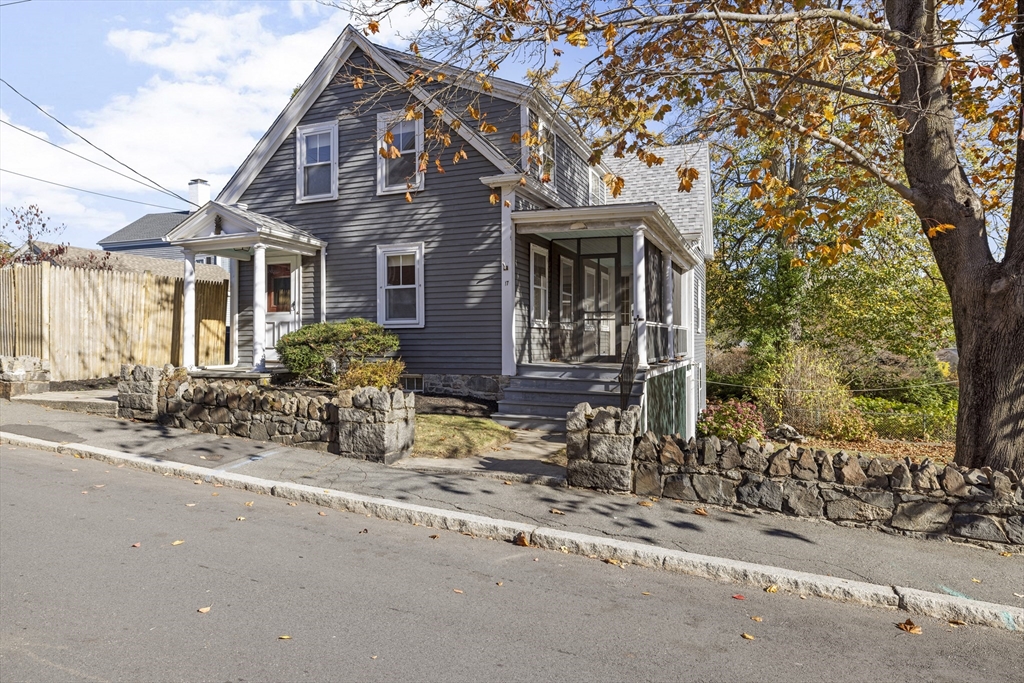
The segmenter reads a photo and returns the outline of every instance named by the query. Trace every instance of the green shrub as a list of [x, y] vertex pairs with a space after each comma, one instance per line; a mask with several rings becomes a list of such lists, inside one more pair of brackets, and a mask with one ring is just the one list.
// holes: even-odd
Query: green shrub
[[867, 421], [880, 437], [887, 439], [936, 441], [941, 440], [951, 440], [955, 438], [956, 418], [958, 402], [954, 400], [944, 403], [923, 405], [876, 397], [858, 396], [853, 401], [863, 413]]
[[397, 351], [399, 347], [399, 338], [378, 324], [361, 318], [353, 318], [341, 322], [329, 323], [318, 323], [305, 326], [280, 338], [275, 347], [281, 360], [289, 370], [302, 378], [322, 382], [335, 383], [339, 375], [345, 373], [352, 363], [364, 363], [368, 357], [381, 356]]
[[381, 361], [364, 362], [360, 361], [352, 361], [344, 372], [338, 378], [336, 384], [339, 390], [370, 386], [380, 389], [398, 386], [400, 375], [404, 372], [405, 364], [401, 361], [394, 358]]
[[723, 403], [709, 402], [704, 411], [699, 415], [696, 425], [697, 432], [702, 436], [716, 436], [721, 439], [731, 438], [741, 442], [751, 438], [761, 439], [764, 429], [763, 419], [757, 407], [752, 403], [730, 400]]

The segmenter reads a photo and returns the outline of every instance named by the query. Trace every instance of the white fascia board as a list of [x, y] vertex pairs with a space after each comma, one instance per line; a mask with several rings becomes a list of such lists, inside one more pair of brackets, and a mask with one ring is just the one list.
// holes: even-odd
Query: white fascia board
[[[497, 188], [515, 186], [517, 192], [529, 200], [558, 207], [568, 207], [569, 205], [554, 192], [544, 184], [531, 175], [518, 172], [497, 175], [480, 177], [480, 181], [485, 185], [492, 188]], [[521, 184], [524, 177], [526, 181], [526, 185]]]
[[254, 148], [217, 197], [216, 201], [226, 204], [233, 204], [238, 200], [316, 100], [329, 85], [340, 65], [346, 61], [357, 46], [353, 38], [360, 35], [350, 24], [341, 34]]
[[111, 248], [130, 247], [130, 248], [155, 246], [153, 247], [167, 246], [168, 242], [166, 237], [155, 239], [149, 238], [142, 240], [129, 240], [102, 242], [97, 242], [98, 246], [105, 250]]

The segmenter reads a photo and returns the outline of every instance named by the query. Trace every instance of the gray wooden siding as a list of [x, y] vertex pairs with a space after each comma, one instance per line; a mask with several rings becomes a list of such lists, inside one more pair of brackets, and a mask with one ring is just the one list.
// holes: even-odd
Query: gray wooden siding
[[[443, 151], [445, 174], [438, 174], [431, 164], [426, 177], [426, 187], [408, 204], [402, 194], [376, 196], [376, 114], [389, 109], [401, 112], [408, 100], [399, 94], [386, 93], [371, 107], [357, 105], [375, 92], [369, 85], [360, 90], [339, 81], [329, 86], [299, 124], [339, 120], [339, 196], [338, 200], [295, 205], [295, 134], [290, 135], [240, 199], [253, 210], [284, 220], [327, 241], [327, 319], [333, 321], [358, 316], [376, 320], [376, 245], [425, 242], [425, 328], [395, 330], [401, 340], [401, 354], [411, 373], [501, 374], [500, 206], [489, 204], [490, 191], [478, 178], [498, 172], [494, 166], [466, 143], [467, 159], [454, 166], [449, 160], [462, 139], [453, 133], [453, 147]], [[304, 299], [304, 320], [310, 320], [305, 309], [320, 299], [310, 283], [309, 296]], [[320, 267], [318, 257], [309, 271]], [[352, 59], [366, 60], [359, 52]]]
[[238, 333], [237, 337], [238, 349], [238, 367], [243, 368], [252, 367], [252, 345], [253, 341], [252, 318], [253, 296], [253, 261], [238, 261]]
[[[702, 411], [706, 404], [706, 344], [707, 332], [706, 309], [706, 268], [702, 257], [693, 269], [694, 275], [694, 311], [701, 311], [700, 332], [694, 327], [694, 351], [693, 355], [694, 363], [698, 365], [699, 377], [699, 393], [697, 399], [697, 409]], [[701, 302], [698, 297], [703, 297], [705, 301]], [[695, 285], [698, 281], [700, 284], [699, 288]]]
[[530, 289], [530, 244], [537, 244], [550, 250], [550, 243], [537, 235], [517, 235], [515, 252], [516, 264], [516, 295], [515, 318], [516, 340], [516, 363], [548, 362], [551, 358], [550, 333], [549, 329], [532, 327], [530, 319], [530, 303], [532, 296]]
[[573, 149], [560, 138], [556, 136], [555, 143], [555, 156], [556, 160], [555, 177], [557, 194], [560, 198], [571, 206], [589, 206], [589, 166], [586, 159], [581, 158]]
[[[521, 106], [517, 103], [462, 89], [455, 90], [448, 88], [438, 97], [453, 114], [462, 118], [467, 125], [471, 126], [494, 146], [516, 167], [521, 167], [522, 153], [522, 142], [512, 142], [513, 135], [522, 135]], [[485, 121], [499, 129], [491, 133], [483, 133], [480, 129], [481, 121]], [[471, 105], [481, 113], [481, 120], [474, 120], [467, 109]], [[445, 154], [443, 160], [445, 166], [449, 166], [451, 154]]]
[[183, 248], [170, 245], [156, 246], [147, 247], [143, 246], [109, 247], [105, 247], [105, 251], [157, 258], [162, 258], [174, 260], [184, 260]]

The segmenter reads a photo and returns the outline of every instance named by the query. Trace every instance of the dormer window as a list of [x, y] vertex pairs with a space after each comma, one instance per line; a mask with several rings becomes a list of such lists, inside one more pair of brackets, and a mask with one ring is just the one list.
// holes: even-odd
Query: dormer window
[[423, 151], [424, 130], [422, 117], [409, 120], [405, 112], [378, 113], [377, 168], [377, 195], [409, 192], [422, 190], [425, 185], [425, 173], [419, 170], [419, 159]]
[[529, 171], [544, 183], [549, 183], [553, 189], [555, 185], [555, 134], [550, 128], [549, 122], [530, 109], [528, 119], [528, 132], [523, 137], [527, 158], [527, 164]]
[[336, 199], [338, 194], [338, 130], [336, 121], [297, 127], [296, 133], [297, 151], [296, 202], [301, 203]]

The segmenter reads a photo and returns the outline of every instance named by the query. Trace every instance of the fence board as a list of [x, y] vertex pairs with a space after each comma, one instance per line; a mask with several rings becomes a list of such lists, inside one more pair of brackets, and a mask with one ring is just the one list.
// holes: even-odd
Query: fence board
[[[50, 357], [52, 380], [89, 379], [117, 375], [122, 362], [162, 365], [169, 362], [180, 366], [182, 358], [183, 279], [145, 273], [57, 267], [46, 263], [0, 268], [0, 354]], [[196, 357], [199, 365], [223, 364], [226, 346], [225, 318], [228, 283], [200, 281], [196, 289]]]

